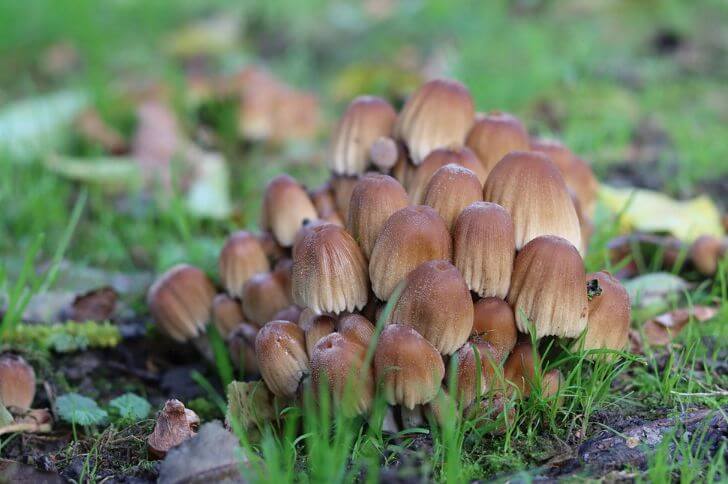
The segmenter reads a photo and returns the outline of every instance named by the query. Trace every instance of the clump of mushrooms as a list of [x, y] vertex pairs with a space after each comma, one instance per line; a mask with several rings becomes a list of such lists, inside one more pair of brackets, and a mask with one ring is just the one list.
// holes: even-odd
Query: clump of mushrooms
[[[366, 95], [349, 104], [333, 135], [327, 161], [332, 177], [320, 187], [308, 189], [286, 174], [270, 181], [263, 196], [262, 233], [236, 232], [225, 243], [219, 258], [220, 282], [218, 289], [202, 270], [178, 265], [160, 278], [149, 291], [149, 307], [161, 330], [177, 341], [199, 338], [210, 321], [227, 340], [235, 363], [252, 376], [259, 373], [268, 390], [278, 398], [295, 399], [308, 384], [318, 392], [328, 391], [334, 404], [348, 415], [367, 414], [378, 395], [399, 410], [403, 423], [416, 423], [423, 413], [442, 420], [444, 403], [456, 402], [461, 414], [501, 412], [504, 398], [529, 395], [538, 381], [540, 395], [557, 395], [563, 382], [558, 370], [544, 371], [536, 340], [543, 337], [572, 338], [587, 350], [604, 353], [624, 348], [630, 320], [629, 298], [617, 279], [605, 272], [586, 275], [583, 258], [598, 185], [589, 165], [559, 142], [530, 138], [524, 124], [513, 115], [497, 112], [477, 115], [468, 89], [456, 81], [437, 79], [420, 86], [398, 114], [386, 100]], [[697, 255], [705, 254], [704, 271], [713, 271], [717, 244], [706, 241], [694, 249]], [[481, 395], [496, 393], [499, 403], [485, 409]], [[455, 394], [448, 391], [448, 379], [455, 379]]]

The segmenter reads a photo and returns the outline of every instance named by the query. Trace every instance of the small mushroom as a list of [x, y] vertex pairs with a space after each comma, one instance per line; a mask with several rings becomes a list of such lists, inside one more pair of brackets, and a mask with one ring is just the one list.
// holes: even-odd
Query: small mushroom
[[629, 296], [626, 290], [617, 279], [607, 272], [602, 271], [596, 273], [588, 274], [586, 278], [587, 284], [596, 281], [599, 291], [594, 292], [588, 303], [588, 317], [587, 328], [582, 347], [587, 350], [604, 348], [618, 350], [624, 349], [627, 343], [631, 317], [631, 309]]
[[485, 169], [487, 176], [496, 164], [507, 154], [514, 151], [523, 151], [529, 149], [529, 137], [525, 126], [513, 115], [500, 112], [494, 112], [477, 116], [467, 136], [466, 145], [473, 150]]
[[586, 276], [583, 262], [576, 248], [565, 239], [554, 236], [543, 236], [533, 239], [517, 254], [508, 300], [514, 310], [519, 331], [528, 333], [530, 324], [534, 324], [537, 338], [549, 335], [577, 338], [587, 325], [587, 294], [584, 282]]
[[468, 169], [474, 173], [482, 186], [485, 182], [487, 175], [480, 162], [472, 151], [465, 147], [439, 148], [428, 154], [421, 164], [414, 169], [410, 178], [407, 182], [406, 187], [412, 204], [422, 204], [429, 183], [434, 173], [439, 169], [449, 164], [454, 164]]
[[366, 261], [363, 253], [350, 234], [340, 227], [330, 224], [326, 224], [313, 228], [296, 247], [293, 266], [292, 287], [294, 301], [300, 306], [310, 308], [317, 314], [328, 312], [337, 314], [346, 311], [353, 311], [364, 307], [368, 297], [368, 277]]
[[352, 193], [347, 228], [362, 249], [366, 258], [370, 257], [377, 237], [387, 219], [395, 212], [408, 205], [408, 197], [403, 187], [392, 177], [380, 174], [370, 173], [360, 178]]
[[212, 318], [216, 328], [224, 338], [240, 324], [244, 322], [244, 318], [242, 308], [239, 301], [226, 294], [219, 294], [213, 299], [212, 312]]
[[451, 256], [451, 238], [444, 221], [430, 206], [410, 206], [399, 210], [390, 216], [384, 224], [376, 240], [369, 264], [369, 273], [374, 294], [382, 301], [387, 301], [395, 288], [409, 272], [422, 263], [431, 260], [449, 260]]
[[306, 350], [305, 336], [303, 330], [295, 323], [284, 321], [271, 321], [261, 328], [256, 337], [255, 346], [255, 351], [261, 376], [272, 393], [280, 397], [289, 398], [295, 396], [303, 376], [309, 372], [309, 362]]
[[434, 399], [438, 392], [445, 373], [444, 363], [437, 349], [413, 328], [407, 325], [392, 324], [385, 327], [380, 335], [374, 356], [374, 366], [376, 381], [381, 383], [384, 395], [388, 403], [392, 405], [400, 404], [411, 410], [417, 405], [425, 404]]
[[[484, 395], [489, 389], [493, 380], [494, 368], [499, 365], [498, 356], [490, 344], [483, 342], [467, 342], [452, 355], [456, 362], [456, 387], [458, 400], [463, 408], [470, 406], [478, 396]], [[445, 381], [450, 381], [448, 376]]]
[[269, 321], [273, 320], [273, 316], [279, 311], [290, 306], [292, 302], [289, 288], [285, 276], [280, 273], [272, 272], [270, 273], [257, 274], [252, 277], [244, 284], [242, 293], [243, 307], [243, 313], [248, 320], [256, 325], [261, 326]]
[[259, 240], [252, 234], [246, 231], [238, 231], [229, 236], [219, 255], [219, 271], [221, 282], [227, 292], [234, 297], [241, 297], [243, 284], [255, 274], [269, 272], [270, 266], [267, 256]]
[[350, 339], [367, 348], [368, 348], [374, 335], [375, 327], [366, 317], [358, 314], [348, 314], [340, 317], [338, 324], [338, 332], [343, 336]]
[[34, 399], [36, 382], [35, 373], [33, 367], [21, 356], [8, 353], [0, 355], [0, 403], [8, 408], [16, 409], [20, 414], [30, 409]]
[[449, 164], [440, 168], [433, 174], [426, 188], [423, 204], [430, 206], [435, 209], [445, 222], [448, 230], [452, 230], [455, 221], [466, 206], [482, 200], [482, 185], [478, 180], [474, 173], [466, 168], [453, 164]]
[[163, 459], [169, 450], [195, 435], [193, 428], [199, 425], [199, 418], [193, 411], [186, 409], [183, 403], [176, 399], [172, 399], [167, 401], [157, 417], [156, 423], [152, 433], [149, 436], [147, 440], [150, 457], [157, 459]]
[[517, 332], [515, 318], [513, 310], [506, 302], [499, 298], [489, 297], [477, 301], [474, 305], [474, 319], [471, 340], [487, 342], [492, 348], [495, 360], [500, 363], [506, 358], [516, 344], [517, 338]]
[[330, 183], [326, 182], [312, 191], [311, 190], [310, 197], [320, 218], [326, 218], [333, 214], [337, 214], [337, 208], [333, 190]]
[[216, 292], [212, 283], [200, 269], [186, 264], [180, 264], [172, 268], [159, 277], [150, 288], [147, 295], [147, 302], [152, 315], [161, 330], [173, 339], [179, 342], [187, 341], [198, 337], [205, 331], [205, 327], [210, 320], [212, 305]]
[[255, 341], [259, 328], [251, 324], [244, 323], [237, 326], [233, 331], [229, 333], [226, 339], [228, 350], [234, 365], [248, 375], [257, 375], [259, 371], [257, 359], [255, 353]]
[[499, 205], [487, 202], [476, 202], [466, 207], [456, 219], [453, 230], [453, 242], [454, 264], [462, 274], [471, 291], [475, 292], [482, 297], [492, 297], [505, 298], [510, 287], [515, 255], [515, 234], [512, 220], [508, 212]]
[[315, 346], [317, 342], [329, 334], [334, 332], [336, 324], [336, 320], [333, 316], [326, 314], [318, 314], [306, 307], [301, 314], [299, 325], [304, 332], [305, 336], [307, 354], [310, 359]]
[[728, 239], [722, 240], [714, 236], [708, 235], [702, 235], [695, 240], [691, 246], [689, 254], [694, 266], [702, 275], [710, 277], [714, 276], [717, 272], [720, 261], [724, 258], [728, 256]]
[[424, 84], [408, 98], [397, 119], [395, 126], [395, 135], [407, 144], [413, 163], [418, 166], [430, 152], [437, 148], [463, 145], [468, 131], [473, 123], [475, 113], [473, 101], [469, 92], [465, 86], [455, 80], [435, 79]]
[[270, 230], [279, 244], [283, 247], [287, 248], [292, 246], [296, 232], [305, 220], [313, 220], [319, 217], [310, 198], [304, 189], [298, 182], [288, 175], [282, 174], [272, 179], [266, 188], [263, 200], [262, 215], [262, 224], [265, 230]]
[[388, 102], [383, 99], [372, 96], [361, 96], [356, 98], [350, 103], [339, 122], [333, 135], [328, 161], [328, 165], [333, 173], [341, 175], [354, 175], [364, 173], [368, 165], [370, 149], [374, 142], [381, 137], [390, 135], [396, 118], [396, 112]]
[[349, 216], [349, 211], [350, 203], [353, 191], [359, 179], [359, 176], [348, 176], [338, 175], [331, 178], [330, 183], [332, 187], [336, 203], [338, 213], [342, 221], [347, 221]]

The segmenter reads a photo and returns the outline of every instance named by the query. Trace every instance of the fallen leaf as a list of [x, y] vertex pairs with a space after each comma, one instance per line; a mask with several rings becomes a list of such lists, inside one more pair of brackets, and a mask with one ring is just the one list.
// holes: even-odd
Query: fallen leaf
[[683, 201], [677, 201], [662, 193], [650, 190], [630, 188], [616, 188], [601, 184], [599, 192], [599, 197], [606, 207], [616, 213], [620, 213], [621, 228], [624, 232], [637, 231], [652, 233], [669, 233], [686, 242], [691, 242], [701, 235], [723, 236], [724, 232], [719, 212], [715, 204], [706, 196], [700, 196], [691, 200]]
[[669, 304], [677, 300], [682, 293], [689, 289], [689, 285], [681, 278], [672, 274], [664, 272], [656, 272], [642, 275], [630, 280], [624, 281], [623, 285], [629, 294], [633, 311], [641, 311], [645, 313], [659, 314], [659, 312], [664, 311]]
[[166, 43], [166, 50], [174, 55], [187, 58], [223, 53], [237, 48], [241, 32], [241, 25], [240, 18], [235, 15], [226, 14], [215, 16], [197, 21], [182, 28], [168, 37]]
[[114, 289], [108, 286], [92, 290], [83, 294], [76, 296], [70, 305], [63, 313], [63, 317], [67, 320], [77, 321], [81, 322], [86, 321], [102, 321], [110, 319], [114, 313], [118, 299], [118, 295]]
[[682, 308], [662, 314], [646, 322], [643, 327], [643, 332], [648, 343], [655, 346], [663, 346], [669, 344], [686, 326], [690, 321], [704, 322], [714, 317], [718, 311], [716, 308], [707, 306], [695, 306], [690, 308]]
[[241, 467], [247, 460], [235, 436], [224, 429], [219, 420], [205, 424], [201, 427], [199, 433], [168, 452], [161, 464], [158, 483], [163, 484], [194, 483], [215, 482], [240, 483], [245, 482], [241, 474]]
[[140, 186], [143, 173], [140, 169], [135, 159], [126, 157], [106, 157], [84, 158], [54, 155], [46, 157], [45, 164], [50, 170], [59, 175], [72, 180], [88, 184], [98, 185], [110, 193], [119, 193], [132, 191]]
[[186, 205], [190, 213], [198, 217], [221, 219], [229, 217], [232, 211], [232, 205], [230, 200], [229, 183], [230, 176], [227, 164], [220, 154], [199, 152], [198, 161], [194, 167], [194, 174], [185, 199]]

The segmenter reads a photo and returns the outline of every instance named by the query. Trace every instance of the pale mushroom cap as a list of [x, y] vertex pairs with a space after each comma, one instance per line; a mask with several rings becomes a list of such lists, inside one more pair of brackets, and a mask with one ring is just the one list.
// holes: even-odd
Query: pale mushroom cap
[[347, 228], [362, 249], [366, 258], [370, 257], [377, 237], [387, 219], [396, 211], [408, 205], [408, 197], [403, 187], [392, 177], [385, 175], [372, 173], [364, 176], [355, 185], [351, 198]]
[[366, 317], [358, 314], [349, 314], [340, 318], [338, 325], [338, 332], [343, 336], [350, 339], [367, 348], [368, 348], [374, 335], [375, 327]]
[[218, 262], [220, 278], [225, 290], [231, 295], [239, 298], [242, 294], [242, 286], [253, 275], [270, 271], [270, 264], [263, 248], [258, 239], [252, 234], [246, 231], [239, 231], [230, 235], [220, 253]]
[[456, 219], [453, 229], [453, 253], [454, 263], [463, 276], [470, 289], [482, 297], [492, 297], [505, 298], [510, 287], [515, 255], [515, 233], [513, 223], [508, 212], [502, 206], [488, 202], [476, 202], [466, 207]]
[[266, 188], [263, 200], [263, 213], [262, 224], [264, 228], [270, 230], [279, 244], [284, 247], [291, 247], [296, 233], [305, 220], [314, 220], [319, 216], [310, 198], [302, 186], [294, 179], [288, 175], [282, 174], [272, 179]]
[[525, 126], [513, 115], [506, 113], [495, 112], [487, 114], [478, 117], [467, 135], [466, 145], [473, 150], [485, 169], [487, 175], [500, 160], [510, 152], [529, 150], [529, 137]]
[[455, 164], [448, 164], [438, 169], [431, 178], [426, 189], [423, 204], [433, 207], [446, 223], [448, 230], [452, 230], [455, 221], [466, 206], [482, 200], [482, 185], [471, 170]]
[[275, 273], [271, 273], [257, 274], [250, 278], [243, 286], [243, 315], [251, 322], [261, 326], [272, 320], [274, 315], [279, 311], [290, 306], [292, 302], [290, 293], [290, 289], [286, 285], [285, 278]]
[[200, 269], [185, 264], [181, 264], [171, 268], [157, 279], [150, 288], [147, 295], [147, 301], [151, 314], [161, 330], [173, 339], [182, 342], [196, 337], [204, 332], [206, 324], [210, 321], [212, 304], [216, 292], [212, 283]]
[[494, 167], [485, 184], [484, 191], [484, 200], [502, 205], [510, 214], [515, 228], [516, 249], [520, 249], [535, 238], [544, 235], [554, 235], [564, 238], [577, 248], [581, 248], [581, 232], [576, 210], [563, 179], [555, 165], [544, 155], [534, 152], [512, 152], [507, 155]]
[[406, 284], [390, 316], [390, 323], [405, 324], [413, 327], [443, 354], [451, 354], [464, 344], [471, 332], [473, 323], [473, 304], [468, 288], [459, 272], [450, 262], [443, 260], [436, 260], [423, 263], [410, 272], [406, 278]]
[[336, 318], [327, 314], [318, 314], [306, 307], [302, 312], [298, 323], [305, 335], [307, 353], [310, 359], [313, 349], [317, 342], [335, 330], [336, 322]]
[[601, 290], [601, 294], [594, 295], [588, 303], [588, 315], [587, 330], [584, 339], [584, 349], [598, 349], [602, 348], [620, 350], [624, 349], [627, 343], [631, 317], [631, 307], [628, 293], [618, 280], [606, 271], [586, 275], [586, 282], [596, 279]]
[[240, 324], [244, 322], [244, 315], [239, 301], [226, 294], [218, 294], [213, 301], [212, 309], [213, 321], [217, 329], [222, 336], [224, 338]]
[[517, 343], [517, 331], [515, 317], [513, 310], [504, 300], [494, 297], [478, 300], [474, 305], [474, 313], [473, 334], [477, 340], [481, 340], [490, 344], [494, 350], [494, 354], [499, 362], [503, 361]]
[[31, 406], [34, 398], [36, 382], [35, 373], [33, 367], [27, 363], [25, 359], [20, 356], [12, 354], [3, 354], [0, 358], [0, 403], [7, 407], [14, 407], [23, 411], [28, 410]]
[[455, 164], [471, 170], [477, 177], [482, 186], [485, 182], [487, 175], [480, 162], [472, 151], [466, 147], [459, 147], [457, 148], [439, 148], [429, 153], [422, 163], [415, 168], [412, 173], [410, 178], [407, 182], [406, 187], [412, 204], [421, 204], [424, 198], [430, 180], [435, 172], [442, 167], [449, 164]]
[[584, 264], [576, 248], [566, 240], [555, 236], [541, 236], [529, 242], [517, 255], [509, 294], [507, 300], [514, 310], [518, 330], [524, 333], [529, 333], [529, 320], [535, 327], [537, 339], [549, 335], [577, 338], [587, 325], [587, 297]]
[[381, 98], [370, 96], [361, 96], [356, 98], [350, 103], [338, 124], [333, 136], [329, 155], [327, 161], [329, 167], [334, 174], [351, 175], [360, 174], [365, 171], [369, 163], [369, 152], [372, 145], [379, 137], [391, 135], [396, 117], [396, 113], [390, 104]]
[[341, 406], [346, 415], [363, 414], [369, 411], [373, 401], [375, 388], [372, 367], [364, 367], [367, 349], [363, 346], [339, 333], [332, 333], [319, 340], [313, 349], [311, 357], [311, 370], [312, 382], [315, 388], [320, 390], [323, 383], [334, 398], [334, 402]]
[[424, 84], [408, 98], [397, 119], [394, 134], [407, 144], [413, 162], [416, 166], [434, 149], [442, 147], [463, 145], [467, 133], [473, 122], [475, 114], [473, 101], [467, 88], [457, 81], [440, 79], [435, 79]]
[[294, 300], [299, 306], [311, 308], [316, 313], [339, 313], [363, 308], [367, 301], [369, 281], [365, 256], [350, 234], [342, 228], [331, 224], [316, 227], [300, 242], [294, 255], [292, 286]]
[[383, 389], [386, 400], [393, 405], [400, 404], [409, 409], [413, 409], [416, 405], [427, 403], [436, 397], [445, 372], [444, 363], [436, 348], [432, 345], [413, 328], [406, 325], [392, 324], [385, 327], [380, 336], [374, 356], [374, 368], [377, 381], [383, 383]]
[[[463, 407], [467, 407], [475, 400], [478, 395], [483, 395], [489, 390], [493, 380], [495, 366], [500, 364], [490, 344], [483, 342], [467, 342], [452, 355], [456, 360], [456, 385], [458, 397]], [[445, 381], [450, 381], [448, 376]]]
[[295, 323], [284, 321], [271, 321], [261, 328], [257, 335], [255, 343], [255, 350], [261, 375], [267, 386], [274, 395], [281, 397], [292, 397], [296, 394], [300, 381], [309, 369], [309, 362], [305, 347], [305, 336], [303, 330]]
[[442, 259], [449, 260], [451, 256], [451, 238], [444, 221], [430, 206], [410, 206], [395, 212], [385, 223], [377, 239], [370, 259], [369, 272], [374, 294], [381, 300], [387, 301], [397, 285], [405, 278], [408, 273], [423, 262]]

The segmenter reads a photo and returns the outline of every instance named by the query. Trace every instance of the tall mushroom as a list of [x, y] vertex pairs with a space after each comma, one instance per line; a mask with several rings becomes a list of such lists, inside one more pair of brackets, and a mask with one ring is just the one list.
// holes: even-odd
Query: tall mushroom
[[599, 290], [592, 294], [588, 303], [588, 318], [586, 334], [584, 335], [583, 348], [589, 350], [601, 348], [619, 350], [624, 349], [627, 343], [631, 316], [631, 309], [629, 296], [626, 290], [617, 279], [604, 270], [585, 276], [588, 283], [596, 281]]
[[265, 229], [270, 230], [279, 244], [286, 248], [292, 246], [296, 233], [305, 220], [314, 220], [319, 216], [310, 198], [302, 186], [294, 179], [288, 175], [281, 174], [271, 180], [266, 188], [263, 200], [263, 212], [261, 221]]
[[268, 272], [271, 268], [264, 250], [258, 239], [252, 234], [246, 231], [238, 231], [229, 236], [219, 255], [219, 271], [221, 282], [229, 294], [236, 297], [241, 297], [243, 284], [255, 274]]

